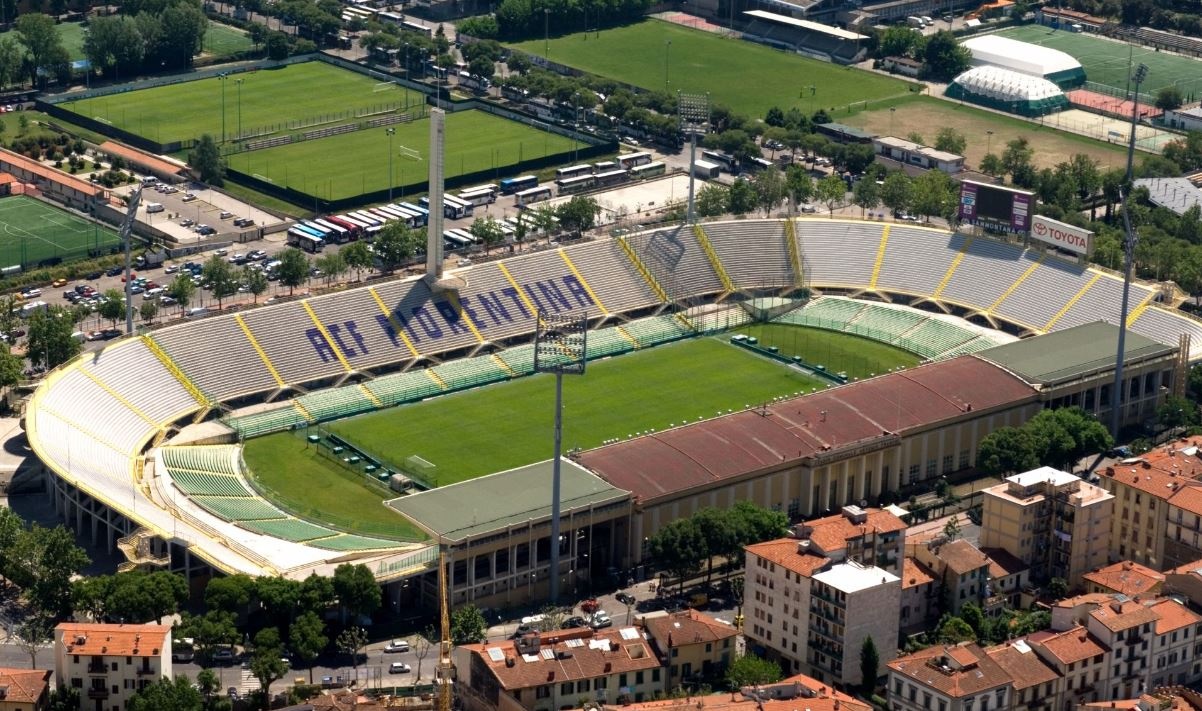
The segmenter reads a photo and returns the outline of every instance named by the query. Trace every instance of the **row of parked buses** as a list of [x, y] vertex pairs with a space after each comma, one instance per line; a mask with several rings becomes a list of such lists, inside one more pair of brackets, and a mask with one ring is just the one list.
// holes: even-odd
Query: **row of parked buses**
[[413, 228], [425, 227], [428, 220], [428, 211], [425, 207], [405, 202], [348, 212], [344, 214], [302, 221], [289, 228], [287, 235], [288, 244], [312, 253], [321, 252], [326, 244], [341, 243], [362, 238], [370, 238], [380, 231], [386, 223], [399, 220]]
[[[581, 164], [557, 169], [554, 184], [557, 195], [569, 195], [593, 189], [609, 187], [630, 180], [639, 180], [665, 174], [668, 169], [663, 162], [653, 161], [653, 154], [642, 152], [620, 155], [615, 160], [588, 164]], [[502, 194], [512, 192], [515, 196], [515, 205], [521, 207], [552, 198], [551, 186], [539, 186], [536, 176], [523, 176], [510, 180], [523, 182], [510, 186], [509, 190], [502, 189]]]

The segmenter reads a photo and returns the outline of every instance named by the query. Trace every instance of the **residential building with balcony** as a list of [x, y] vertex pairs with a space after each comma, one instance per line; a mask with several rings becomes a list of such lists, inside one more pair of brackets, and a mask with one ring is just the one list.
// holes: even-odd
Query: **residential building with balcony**
[[985, 649], [986, 654], [1010, 676], [1013, 686], [1011, 701], [1013, 708], [1029, 711], [1056, 711], [1062, 693], [1063, 677], [1045, 661], [1039, 655], [1026, 640], [1020, 639]]
[[889, 510], [873, 508], [864, 509], [854, 505], [844, 507], [839, 514], [825, 517], [797, 524], [793, 529], [796, 539], [810, 541], [812, 552], [827, 557], [834, 563], [853, 561], [885, 569], [896, 575], [900, 575], [904, 550], [906, 523]]
[[720, 676], [735, 657], [736, 639], [739, 633], [735, 627], [693, 609], [689, 609], [668, 615], [642, 618], [641, 623], [655, 642], [661, 654], [665, 657], [663, 661], [668, 670], [667, 679], [667, 688], [672, 689], [697, 675], [709, 678]]
[[1159, 616], [1153, 608], [1143, 602], [1129, 599], [1120, 595], [1091, 611], [1086, 619], [1086, 625], [1090, 633], [1098, 638], [1100, 642], [1109, 648], [1109, 689], [1102, 685], [1104, 698], [1129, 698], [1137, 696], [1149, 687], [1153, 646], [1155, 639], [1155, 629]]
[[959, 614], [964, 604], [970, 602], [981, 605], [986, 598], [991, 596], [988, 586], [991, 561], [988, 556], [969, 542], [962, 539], [947, 541], [941, 537], [926, 543], [921, 543], [908, 546], [907, 552], [935, 572], [942, 583], [945, 609], [955, 615]]
[[984, 489], [980, 540], [983, 547], [1004, 549], [1031, 567], [1031, 578], [1040, 582], [1062, 577], [1072, 588], [1081, 585], [1085, 573], [1107, 563], [1114, 497], [1103, 488], [1090, 484], [1071, 474], [1049, 467], [1040, 468], [1008, 477], [1004, 483]]
[[51, 670], [0, 668], [0, 711], [41, 711], [46, 708], [49, 698], [49, 685], [52, 674]]
[[[1033, 596], [1030, 591], [1029, 573], [1030, 569], [1028, 565], [1004, 549], [982, 547], [981, 551], [990, 558], [989, 578], [984, 609], [994, 609], [1001, 607], [1007, 607], [1011, 609], [1024, 609], [1030, 606]], [[1027, 599], [1022, 598], [1027, 592]]]
[[1029, 635], [1025, 640], [1045, 663], [1055, 671], [1060, 678], [1058, 697], [1054, 701], [1054, 707], [1060, 711], [1070, 711], [1079, 703], [1107, 698], [1106, 690], [1109, 685], [1110, 666], [1108, 662], [1110, 649], [1082, 625], [1076, 625], [1061, 631], [1046, 630]]
[[[1165, 534], [1164, 563], [1165, 567], [1175, 567], [1202, 558], [1202, 483], [1192, 481], [1179, 488], [1168, 500], [1167, 523]], [[1182, 452], [1182, 456], [1189, 456]]]
[[1014, 688], [1010, 674], [976, 643], [966, 642], [955, 646], [937, 645], [888, 662], [888, 696], [891, 709], [899, 711], [997, 711], [1011, 708]]
[[1128, 559], [1087, 573], [1084, 577], [1087, 593], [1120, 594], [1133, 598], [1137, 596], [1153, 596], [1162, 590], [1166, 575]]
[[1198, 559], [1165, 571], [1165, 582], [1162, 590], [1165, 595], [1179, 595], [1187, 599], [1192, 609], [1202, 610], [1202, 559]]
[[80, 711], [122, 711], [133, 694], [159, 679], [172, 677], [171, 643], [171, 626], [155, 624], [109, 624], [64, 622], [56, 626], [54, 636], [57, 683], [80, 689]]
[[903, 636], [925, 631], [936, 618], [940, 603], [938, 577], [928, 566], [907, 555], [903, 562], [903, 572], [901, 577], [900, 630]]
[[852, 561], [835, 565], [812, 576], [807, 642], [807, 663], [811, 675], [820, 680], [849, 686], [861, 684], [860, 653], [865, 638], [873, 638], [881, 663], [891, 661], [896, 655], [901, 595], [901, 578], [884, 569]]
[[1202, 617], [1178, 601], [1170, 598], [1162, 598], [1149, 605], [1158, 618], [1155, 624], [1151, 666], [1151, 688], [1191, 684], [1202, 678]]

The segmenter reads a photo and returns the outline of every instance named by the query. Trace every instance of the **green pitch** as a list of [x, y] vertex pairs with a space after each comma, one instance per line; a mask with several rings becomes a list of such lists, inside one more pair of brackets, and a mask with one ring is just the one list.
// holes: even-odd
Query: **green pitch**
[[[389, 138], [382, 129], [346, 133], [331, 137], [231, 155], [227, 159], [230, 168], [325, 200], [336, 200], [388, 188]], [[574, 144], [571, 139], [476, 110], [447, 114], [445, 175], [448, 179], [481, 170], [501, 170], [520, 161], [570, 151]], [[391, 164], [398, 195], [404, 197], [404, 186], [420, 183], [428, 176], [429, 120], [419, 120], [394, 126], [396, 133], [390, 139], [394, 153]], [[415, 159], [409, 151], [417, 151], [422, 160]]]
[[[732, 39], [654, 19], [631, 25], [552, 39], [549, 44], [549, 59], [589, 72], [650, 89], [709, 93], [714, 101], [738, 113], [761, 117], [774, 105], [786, 110], [795, 106], [810, 114], [819, 108], [843, 107], [850, 103], [906, 94], [909, 86], [902, 81], [784, 52], [747, 41]], [[540, 57], [544, 55], [544, 40], [538, 39], [515, 44], [520, 49]], [[811, 97], [810, 86], [816, 87]]]
[[238, 29], [217, 23], [210, 22], [206, 30], [203, 40], [204, 53], [220, 57], [251, 49], [254, 45], [247, 34]]
[[782, 355], [790, 356], [797, 355], [812, 364], [825, 366], [829, 372], [845, 372], [850, 378], [857, 379], [872, 377], [899, 367], [913, 367], [922, 360], [917, 356], [894, 346], [858, 336], [819, 329], [779, 323], [756, 323], [738, 328], [737, 332], [756, 337], [762, 346], [776, 346]]
[[1129, 44], [1084, 33], [1069, 32], [1038, 25], [1028, 25], [1003, 30], [998, 34], [1016, 40], [1049, 47], [1065, 52], [1080, 62], [1089, 81], [1122, 89], [1127, 88], [1130, 72], [1128, 66], [1129, 53], [1134, 66], [1142, 63], [1148, 66], [1147, 78], [1141, 87], [1142, 92], [1153, 95], [1162, 88], [1176, 84], [1183, 94], [1202, 93], [1202, 61], [1188, 57], [1159, 52], [1147, 47]]
[[119, 242], [118, 235], [111, 229], [103, 227], [63, 210], [26, 196], [12, 196], [0, 199], [0, 265], [35, 265], [44, 260], [57, 257], [67, 261], [85, 257], [90, 249], [106, 248]]
[[242, 134], [266, 135], [292, 130], [286, 123], [299, 120], [336, 122], [351, 119], [355, 110], [382, 111], [411, 104], [417, 107], [421, 98], [394, 84], [382, 84], [369, 77], [318, 61], [311, 61], [275, 69], [230, 74], [226, 80], [215, 77], [64, 103], [63, 107], [74, 112], [130, 131], [161, 143], [198, 137], [207, 133], [218, 139], [222, 136], [224, 107], [224, 127], [227, 138]]

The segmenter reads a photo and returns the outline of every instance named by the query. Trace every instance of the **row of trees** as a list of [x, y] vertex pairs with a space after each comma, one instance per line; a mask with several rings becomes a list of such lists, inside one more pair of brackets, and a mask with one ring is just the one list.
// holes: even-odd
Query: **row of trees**
[[520, 39], [548, 33], [557, 35], [623, 24], [641, 19], [651, 6], [650, 0], [586, 0], [582, 2], [572, 2], [568, 0], [503, 0], [493, 16], [470, 18], [459, 25], [462, 33], [481, 38]]
[[728, 509], [704, 508], [691, 516], [670, 522], [648, 540], [648, 551], [660, 569], [679, 579], [682, 589], [686, 580], [699, 572], [704, 565], [707, 569], [707, 579], [711, 576], [715, 559], [740, 560], [743, 546], [781, 536], [787, 531], [788, 519], [782, 512], [762, 508], [744, 499]]
[[874, 57], [881, 58], [893, 56], [910, 58], [923, 63], [922, 78], [947, 82], [970, 67], [971, 53], [960, 44], [951, 32], [943, 30], [927, 36], [905, 25], [870, 31], [869, 45]]
[[984, 473], [995, 475], [1032, 470], [1042, 464], [1071, 472], [1076, 461], [1084, 455], [1108, 450], [1114, 442], [1105, 426], [1078, 406], [1042, 410], [1020, 427], [1001, 427], [983, 438], [979, 447], [978, 466]]
[[143, 70], [158, 71], [190, 67], [194, 57], [201, 52], [208, 21], [198, 0], [157, 0], [153, 2], [126, 3], [121, 6], [122, 14], [95, 18], [89, 24], [84, 39], [83, 50], [93, 69], [113, 78], [132, 75]]

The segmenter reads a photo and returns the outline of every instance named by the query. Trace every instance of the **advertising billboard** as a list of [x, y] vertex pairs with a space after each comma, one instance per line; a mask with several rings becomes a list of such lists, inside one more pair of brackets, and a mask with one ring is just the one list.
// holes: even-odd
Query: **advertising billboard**
[[1089, 255], [1092, 251], [1094, 232], [1040, 215], [1035, 215], [1032, 221], [1030, 236], [1033, 239], [1077, 255]]
[[960, 221], [979, 226], [989, 230], [1012, 233], [1025, 234], [1030, 230], [1034, 201], [1034, 193], [966, 180], [962, 182], [958, 214]]

